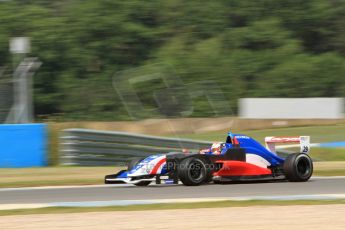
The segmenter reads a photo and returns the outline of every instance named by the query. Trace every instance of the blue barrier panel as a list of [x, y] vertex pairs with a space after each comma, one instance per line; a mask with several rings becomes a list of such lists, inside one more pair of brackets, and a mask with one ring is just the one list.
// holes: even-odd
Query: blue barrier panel
[[47, 125], [43, 124], [14, 124], [12, 125], [0, 125], [0, 167], [3, 168], [30, 167], [41, 167], [47, 165]]

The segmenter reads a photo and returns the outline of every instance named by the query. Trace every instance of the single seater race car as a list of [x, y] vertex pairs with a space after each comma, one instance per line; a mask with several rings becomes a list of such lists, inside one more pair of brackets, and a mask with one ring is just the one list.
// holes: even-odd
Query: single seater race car
[[[210, 148], [201, 150], [197, 153], [171, 153], [154, 155], [144, 158], [133, 159], [128, 165], [128, 169], [105, 177], [105, 184], [129, 183], [139, 186], [146, 186], [153, 182], [158, 184], [165, 183], [172, 183], [177, 184], [180, 180], [184, 185], [195, 186], [211, 182], [216, 183], [222, 183], [230, 181], [236, 181], [262, 179], [266, 179], [273, 180], [277, 179], [286, 180], [294, 182], [304, 182], [309, 180], [313, 172], [313, 164], [312, 160], [308, 154], [310, 150], [310, 136], [286, 137], [265, 137], [266, 148], [249, 136], [238, 134], [233, 134], [229, 132], [224, 143], [214, 143]], [[290, 154], [285, 158], [278, 156], [275, 149], [277, 143], [298, 143], [300, 148], [300, 152]]]

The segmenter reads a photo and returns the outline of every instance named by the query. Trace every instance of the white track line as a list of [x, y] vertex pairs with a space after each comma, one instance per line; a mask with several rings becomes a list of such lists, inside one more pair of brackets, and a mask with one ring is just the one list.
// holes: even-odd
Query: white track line
[[313, 179], [319, 179], [317, 180], [322, 179], [320, 180], [329, 179], [345, 179], [345, 176], [314, 176], [310, 178]]
[[208, 198], [193, 198], [171, 199], [164, 199], [142, 200], [123, 200], [101, 201], [70, 202], [41, 203], [27, 204], [0, 204], [0, 210], [28, 209], [40, 208], [55, 207], [94, 207], [125, 206], [134, 205], [157, 204], [180, 203], [192, 203], [205, 202], [238, 201], [244, 201], [259, 200], [266, 201], [270, 200], [277, 201], [318, 200], [334, 200], [345, 199], [345, 194], [323, 194], [319, 195], [297, 195], [275, 196], [254, 196], [232, 197]]

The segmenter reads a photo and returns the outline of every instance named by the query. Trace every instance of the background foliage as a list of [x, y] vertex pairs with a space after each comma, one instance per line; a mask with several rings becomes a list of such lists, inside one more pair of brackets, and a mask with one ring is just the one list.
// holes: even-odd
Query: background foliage
[[[220, 0], [216, 1], [198, 0], [185, 1], [179, 0], [152, 0], [148, 1], [130, 0], [66, 0], [56, 1], [34, 0], [13, 0], [0, 2], [0, 66], [11, 66], [12, 59], [8, 51], [8, 42], [11, 36], [31, 36], [32, 46], [31, 56], [38, 56], [43, 63], [35, 78], [35, 106], [36, 116], [57, 120], [114, 120], [129, 119], [128, 114], [112, 85], [112, 78], [116, 72], [157, 63], [163, 63], [173, 67], [175, 72], [186, 85], [210, 79], [225, 93], [225, 98], [235, 112], [238, 98], [243, 97], [345, 97], [345, 0], [263, 0], [259, 1], [243, 0]], [[193, 101], [194, 111], [187, 116], [210, 116], [209, 109], [204, 97], [194, 97]], [[155, 85], [149, 82], [137, 89], [143, 102], [150, 104], [149, 94], [155, 89]]]

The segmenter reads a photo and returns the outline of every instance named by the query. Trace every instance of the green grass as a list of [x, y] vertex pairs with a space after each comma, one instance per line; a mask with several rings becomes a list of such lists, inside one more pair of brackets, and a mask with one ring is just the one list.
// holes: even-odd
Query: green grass
[[345, 161], [345, 148], [311, 148], [310, 156], [315, 160], [313, 161]]
[[104, 184], [104, 176], [108, 174], [113, 174], [122, 169], [121, 167], [47, 167], [45, 168], [30, 168], [8, 169], [0, 169], [1, 181], [0, 188], [11, 187], [20, 187], [43, 186], [73, 185], [83, 185]]
[[340, 176], [345, 175], [345, 161], [325, 161], [321, 162], [314, 162], [314, 171], [313, 175], [316, 176]]
[[315, 170], [313, 174], [313, 176], [345, 176], [345, 167], [344, 169], [328, 170]]
[[159, 210], [184, 209], [216, 208], [235, 207], [265, 206], [273, 206], [304, 205], [320, 205], [341, 204], [345, 204], [345, 200], [341, 199], [337, 200], [306, 200], [284, 201], [261, 200], [241, 201], [220, 201], [210, 202], [188, 203], [155, 204], [141, 205], [120, 206], [100, 207], [51, 207], [47, 208], [27, 209], [6, 210], [0, 211], [0, 216], [13, 215], [20, 215], [43, 214], [72, 213], [95, 212], [120, 211], [136, 211]]

